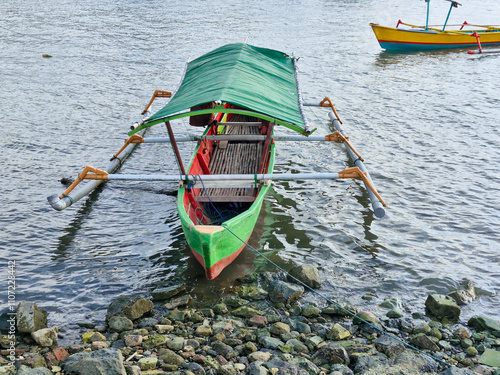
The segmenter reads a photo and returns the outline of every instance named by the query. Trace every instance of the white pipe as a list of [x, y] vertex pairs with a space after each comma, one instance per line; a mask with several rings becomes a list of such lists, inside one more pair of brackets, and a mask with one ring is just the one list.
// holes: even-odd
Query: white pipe
[[296, 180], [319, 179], [339, 179], [340, 177], [338, 172], [336, 173], [316, 173], [276, 174], [230, 174], [208, 175], [147, 175], [113, 174], [107, 174], [107, 180], [140, 181], [169, 181], [173, 182], [178, 181], [198, 182], [211, 181], [240, 181], [283, 180]]
[[[262, 141], [266, 139], [266, 135], [216, 135], [210, 136], [188, 135], [189, 136], [175, 138], [177, 142], [181, 142], [200, 141], [204, 140], [219, 141]], [[325, 142], [325, 136], [275, 136], [271, 138], [276, 141], [302, 141], [306, 142], [311, 141]], [[152, 137], [150, 138], [144, 138], [144, 143], [169, 143], [171, 138], [165, 137]]]
[[[105, 181], [102, 180], [92, 180], [85, 184], [74, 190], [68, 195], [62, 198], [57, 194], [52, 195], [46, 198], [50, 205], [56, 210], [60, 211], [70, 206], [84, 197]], [[118, 157], [112, 160], [105, 170], [107, 173], [112, 173], [119, 169], [123, 163], [137, 146], [139, 144], [131, 143], [126, 147]]]
[[[381, 218], [385, 216], [385, 210], [383, 205], [378, 199], [368, 186], [365, 183], [365, 187], [367, 191], [372, 204], [373, 209], [376, 217]], [[368, 172], [363, 163], [352, 150], [348, 147], [346, 147], [349, 155], [355, 166], [357, 166], [361, 171], [366, 173], [368, 179], [373, 185], [373, 182]], [[341, 127], [340, 123], [331, 110], [329, 116], [333, 123], [335, 127], [342, 135], [347, 136]]]

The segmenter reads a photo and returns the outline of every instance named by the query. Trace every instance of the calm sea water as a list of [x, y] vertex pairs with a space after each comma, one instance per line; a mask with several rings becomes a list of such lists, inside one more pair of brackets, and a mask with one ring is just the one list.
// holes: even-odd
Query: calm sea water
[[[204, 280], [202, 269], [191, 257], [178, 220], [174, 197], [166, 194], [173, 186], [157, 183], [110, 183], [64, 212], [56, 212], [47, 204], [46, 197], [65, 190], [58, 179], [76, 176], [86, 164], [104, 168], [122, 143], [130, 124], [140, 119], [140, 114], [155, 89], [175, 90], [187, 61], [226, 43], [241, 42], [281, 50], [299, 57], [301, 87], [305, 101], [318, 101], [329, 95], [337, 107], [351, 141], [362, 155], [379, 191], [389, 205], [385, 219], [374, 219], [366, 193], [358, 181], [277, 182], [266, 202], [251, 244], [286, 269], [297, 263], [310, 263], [320, 268], [324, 284], [322, 292], [340, 302], [349, 302], [377, 312], [384, 297], [399, 296], [409, 312], [423, 312], [428, 293], [448, 293], [465, 277], [486, 293], [463, 309], [462, 319], [481, 313], [499, 319], [500, 152], [499, 147], [500, 94], [498, 90], [500, 55], [470, 56], [463, 51], [392, 54], [382, 52], [369, 26], [370, 21], [394, 27], [398, 19], [413, 23], [425, 23], [425, 3], [421, 1], [382, 0], [272, 1], [196, 1], [92, 0], [79, 4], [65, 0], [45, 2], [3, 0], [0, 4], [0, 119], [3, 127], [0, 176], [1, 212], [1, 292], [4, 302], [7, 295], [7, 260], [16, 260], [17, 282], [16, 301], [34, 301], [49, 312], [49, 324], [66, 327], [71, 338], [76, 320], [103, 321], [107, 305], [116, 295], [148, 292], [157, 285], [186, 281], [196, 296], [215, 299], [232, 288], [235, 278], [247, 272], [274, 270], [265, 261], [248, 249], [214, 282]], [[276, 170], [284, 172], [341, 170], [350, 165], [343, 147], [336, 144], [303, 146], [279, 144]], [[171, 150], [163, 144], [140, 147], [122, 169], [122, 173], [155, 173], [176, 171]], [[500, 5], [497, 0], [472, 1], [453, 12], [449, 23], [499, 23]], [[307, 110], [319, 134], [333, 132], [325, 111]], [[433, 1], [430, 23], [442, 23], [448, 10], [448, 2]], [[182, 152], [187, 159], [194, 145], [183, 145]], [[153, 128], [151, 135], [164, 136], [164, 128]], [[360, 298], [368, 292], [377, 296], [372, 302]], [[192, 130], [182, 125], [175, 129], [179, 134]]]

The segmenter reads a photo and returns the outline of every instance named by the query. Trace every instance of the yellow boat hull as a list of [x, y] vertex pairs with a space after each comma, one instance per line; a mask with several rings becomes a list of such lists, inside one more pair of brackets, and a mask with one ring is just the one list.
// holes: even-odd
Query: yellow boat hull
[[500, 30], [483, 30], [451, 31], [439, 31], [435, 29], [426, 30], [421, 28], [404, 29], [387, 27], [372, 23], [370, 24], [381, 47], [387, 50], [433, 50], [455, 48], [473, 48], [478, 46], [476, 38], [472, 35], [475, 31], [480, 37], [480, 42], [482, 46], [500, 45]]

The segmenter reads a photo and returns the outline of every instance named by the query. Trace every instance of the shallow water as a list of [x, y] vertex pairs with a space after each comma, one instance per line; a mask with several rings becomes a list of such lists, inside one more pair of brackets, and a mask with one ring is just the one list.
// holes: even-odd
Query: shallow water
[[[388, 296], [399, 296], [410, 312], [423, 312], [428, 293], [447, 293], [466, 277], [487, 293], [463, 308], [462, 319], [481, 313], [500, 319], [499, 296], [500, 153], [499, 148], [500, 95], [498, 91], [500, 55], [470, 56], [463, 51], [399, 53], [382, 52], [368, 24], [372, 22], [392, 26], [399, 20], [421, 24], [425, 22], [425, 3], [417, 1], [300, 1], [232, 2], [225, 4], [211, 0], [197, 2], [123, 1], [93, 0], [80, 4], [63, 0], [47, 2], [3, 0], [0, 5], [3, 16], [0, 22], [0, 103], [4, 145], [1, 155], [0, 188], [2, 200], [0, 260], [17, 260], [17, 301], [34, 301], [49, 312], [50, 325], [67, 326], [71, 338], [74, 321], [103, 320], [108, 303], [117, 295], [147, 292], [156, 286], [179, 281], [188, 282], [195, 296], [214, 300], [231, 289], [235, 278], [247, 272], [275, 269], [248, 248], [215, 282], [206, 282], [201, 268], [191, 257], [176, 214], [175, 197], [165, 194], [174, 187], [158, 183], [110, 183], [64, 212], [56, 212], [47, 204], [46, 197], [65, 190], [58, 180], [64, 177], [74, 178], [86, 164], [105, 168], [111, 155], [120, 147], [130, 124], [140, 119], [140, 114], [155, 89], [176, 89], [186, 61], [228, 42], [247, 42], [254, 45], [278, 49], [299, 57], [300, 81], [305, 101], [318, 101], [329, 95], [336, 105], [352, 143], [363, 156], [377, 188], [389, 205], [385, 219], [374, 219], [366, 192], [358, 181], [277, 182], [268, 198], [250, 244], [286, 270], [296, 263], [310, 263], [320, 268], [324, 282], [322, 292], [335, 300], [355, 304], [377, 311], [377, 304]], [[350, 165], [342, 145], [300, 147], [281, 143], [277, 153], [277, 172], [338, 171]], [[138, 149], [122, 169], [123, 173], [176, 172], [172, 152], [163, 145], [149, 145]], [[498, 23], [500, 4], [495, 0], [485, 0], [454, 9], [449, 23]], [[308, 116], [320, 135], [334, 131], [324, 111], [308, 109]], [[431, 23], [441, 23], [447, 14], [448, 2], [432, 2]], [[187, 159], [194, 145], [182, 145], [182, 153]], [[149, 134], [163, 137], [165, 130], [158, 126]], [[369, 292], [378, 296], [371, 302], [360, 298]], [[175, 129], [179, 134], [192, 130], [182, 125]], [[7, 285], [7, 269], [1, 273], [3, 285]]]

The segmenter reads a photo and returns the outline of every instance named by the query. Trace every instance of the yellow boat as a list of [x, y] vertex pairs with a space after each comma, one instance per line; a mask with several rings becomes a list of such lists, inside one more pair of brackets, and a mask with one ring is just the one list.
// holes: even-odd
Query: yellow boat
[[381, 47], [387, 50], [432, 50], [456, 48], [466, 48], [475, 47], [500, 45], [500, 26], [480, 25], [470, 24], [466, 22], [460, 25], [447, 25], [453, 28], [446, 30], [447, 22], [450, 14], [453, 7], [458, 7], [459, 3], [452, 1], [449, 12], [444, 25], [436, 26], [428, 26], [430, 0], [426, 0], [427, 4], [427, 19], [426, 26], [419, 26], [406, 23], [399, 20], [397, 24], [396, 28], [388, 27], [372, 23], [370, 24]]

